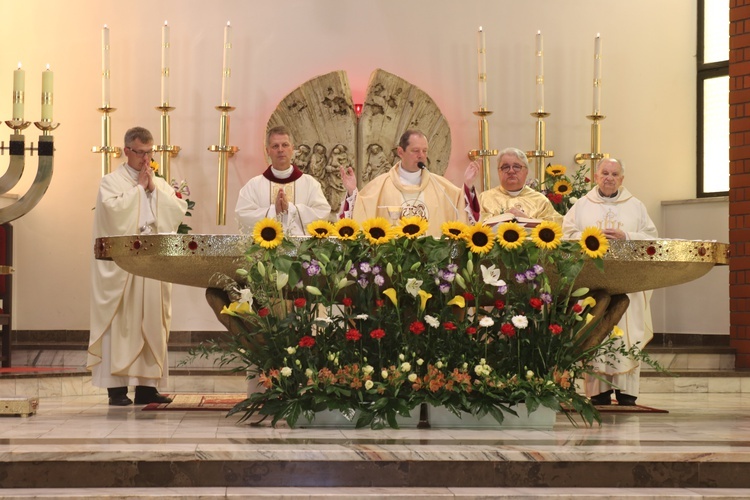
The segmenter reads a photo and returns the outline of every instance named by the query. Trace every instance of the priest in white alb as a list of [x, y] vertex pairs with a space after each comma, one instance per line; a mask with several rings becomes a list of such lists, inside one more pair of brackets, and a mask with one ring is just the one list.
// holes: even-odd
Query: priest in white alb
[[[588, 193], [577, 201], [565, 216], [563, 224], [563, 235], [565, 239], [579, 239], [587, 227], [597, 226], [608, 239], [629, 240], [650, 240], [658, 237], [657, 231], [643, 203], [632, 195], [622, 184], [624, 179], [624, 169], [620, 160], [610, 158], [601, 160], [596, 166], [595, 177], [596, 186]], [[634, 405], [639, 394], [640, 362], [630, 357], [618, 356], [617, 359], [600, 360], [593, 365], [598, 377], [586, 375], [585, 382], [586, 394], [595, 405], [610, 405], [613, 391], [619, 405]], [[627, 294], [630, 304], [617, 326], [623, 331], [622, 341], [627, 349], [637, 345], [642, 350], [653, 337], [652, 319], [649, 305], [651, 290]]]
[[[167, 345], [171, 320], [171, 283], [166, 283], [131, 274], [120, 268], [115, 262], [93, 259], [91, 272], [92, 288], [90, 315], [90, 338], [88, 352], [87, 368], [92, 371], [92, 384], [97, 387], [108, 388], [109, 405], [124, 406], [134, 403], [127, 395], [128, 386], [135, 386], [135, 404], [164, 403], [172, 401], [157, 390], [166, 388], [168, 374]], [[93, 238], [112, 236], [166, 233], [175, 233], [187, 210], [187, 202], [177, 197], [172, 186], [162, 178], [155, 176], [151, 164], [153, 137], [149, 131], [139, 126], [126, 131], [124, 153], [128, 161], [101, 179], [94, 214]]]
[[331, 208], [324, 194], [319, 181], [310, 175], [304, 173], [292, 163], [294, 148], [291, 135], [286, 127], [278, 126], [270, 129], [266, 136], [266, 151], [271, 160], [271, 164], [261, 175], [251, 178], [240, 191], [235, 211], [240, 226], [248, 231], [252, 231], [256, 223], [264, 218], [272, 218], [280, 221], [286, 234], [293, 236], [306, 235], [306, 226], [312, 222], [330, 217]]

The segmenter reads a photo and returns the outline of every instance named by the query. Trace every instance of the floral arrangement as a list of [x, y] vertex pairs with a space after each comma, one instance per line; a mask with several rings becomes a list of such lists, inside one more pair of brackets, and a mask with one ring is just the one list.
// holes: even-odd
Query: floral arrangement
[[427, 222], [419, 217], [407, 217], [394, 226], [384, 218], [367, 219], [360, 227], [354, 220], [318, 221], [307, 226], [310, 237], [287, 238], [277, 220], [263, 219], [254, 226], [252, 243], [246, 253], [247, 266], [238, 270], [238, 280], [227, 288], [232, 301], [221, 313], [234, 316], [242, 328], [225, 339], [203, 343], [192, 355], [220, 354], [218, 362], [258, 378], [264, 389], [235, 406], [229, 414], [244, 412], [242, 421], [255, 414], [272, 417], [273, 426], [283, 418], [293, 428], [301, 418], [312, 420], [316, 411], [335, 410], [356, 421], [357, 427], [398, 427], [396, 415], [406, 416], [422, 403], [445, 407], [456, 414], [490, 415], [500, 422], [519, 403], [525, 403], [530, 413], [541, 405], [559, 411], [563, 405], [576, 410], [587, 425], [601, 419], [590, 401], [575, 391], [575, 381], [589, 371], [592, 360], [620, 355], [646, 356], [635, 348], [626, 351], [617, 332], [605, 332], [606, 340], [591, 337], [598, 320], [590, 315], [596, 301], [574, 283], [585, 262], [591, 260], [601, 268], [608, 241], [596, 227], [585, 230], [580, 241], [563, 241], [560, 225], [543, 221], [529, 234], [515, 221], [500, 225], [496, 232], [481, 223], [470, 227], [456, 221], [443, 224], [441, 238], [426, 237]]
[[[174, 190], [177, 197], [181, 199], [184, 198], [187, 203], [187, 210], [185, 214], [188, 217], [192, 216], [191, 212], [194, 208], [195, 202], [189, 199], [190, 191], [188, 184], [186, 180], [181, 180], [179, 183], [173, 178], [170, 183]], [[183, 222], [181, 222], [177, 230], [177, 234], [188, 234], [193, 228]], [[156, 175], [160, 177], [159, 170], [159, 163], [152, 159], [150, 163], [150, 166]]]
[[549, 199], [556, 211], [562, 215], [566, 214], [577, 200], [586, 194], [591, 188], [591, 181], [586, 175], [589, 168], [584, 165], [579, 167], [577, 171], [570, 177], [566, 175], [567, 168], [562, 165], [547, 165], [545, 170], [546, 174], [544, 181], [540, 183], [538, 180], [534, 180], [532, 187], [540, 191]]

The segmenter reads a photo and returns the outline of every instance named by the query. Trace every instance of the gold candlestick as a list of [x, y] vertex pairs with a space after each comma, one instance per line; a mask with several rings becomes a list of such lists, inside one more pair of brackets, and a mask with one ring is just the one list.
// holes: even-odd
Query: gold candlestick
[[97, 146], [92, 147], [92, 152], [102, 154], [102, 176], [109, 174], [111, 171], [111, 161], [112, 157], [117, 158], [121, 156], [121, 147], [112, 146], [111, 133], [111, 119], [110, 114], [114, 112], [117, 109], [107, 106], [105, 106], [97, 109], [102, 113], [102, 146], [97, 147]]
[[160, 139], [161, 144], [153, 146], [153, 150], [159, 153], [160, 157], [159, 166], [159, 173], [168, 183], [171, 182], [171, 171], [170, 166], [171, 158], [177, 156], [180, 150], [180, 146], [170, 145], [170, 119], [169, 112], [176, 109], [165, 104], [154, 109], [161, 111], [160, 124]]
[[490, 157], [498, 155], [498, 150], [490, 149], [489, 142], [489, 126], [486, 117], [493, 113], [482, 107], [473, 113], [479, 117], [479, 140], [481, 149], [468, 151], [469, 158], [473, 161], [478, 157], [482, 157], [482, 191], [488, 190], [491, 184], [490, 175]]
[[580, 153], [575, 155], [575, 162], [580, 165], [582, 165], [589, 161], [591, 162], [589, 179], [591, 180], [591, 186], [595, 185], [594, 178], [595, 170], [597, 162], [604, 158], [609, 158], [609, 153], [601, 153], [601, 134], [600, 121], [604, 119], [604, 115], [597, 114], [593, 114], [586, 117], [594, 122], [591, 125], [591, 153]]
[[227, 180], [227, 166], [228, 158], [232, 157], [240, 149], [236, 147], [228, 145], [229, 131], [229, 113], [236, 108], [226, 105], [222, 105], [215, 108], [221, 112], [220, 121], [220, 130], [219, 145], [215, 145], [209, 146], [208, 150], [219, 153], [219, 165], [217, 195], [217, 225], [226, 225], [226, 202]]
[[51, 135], [51, 131], [55, 130], [59, 126], [59, 122], [53, 122], [50, 120], [42, 120], [34, 123], [35, 126], [42, 131], [42, 136], [47, 136]]
[[554, 151], [550, 150], [546, 150], [546, 125], [543, 119], [551, 114], [540, 110], [530, 114], [537, 118], [535, 137], [535, 149], [532, 151], [526, 151], [527, 158], [534, 158], [535, 162], [535, 170], [536, 178], [541, 185], [544, 182], [546, 173], [545, 162], [546, 158], [554, 157]]

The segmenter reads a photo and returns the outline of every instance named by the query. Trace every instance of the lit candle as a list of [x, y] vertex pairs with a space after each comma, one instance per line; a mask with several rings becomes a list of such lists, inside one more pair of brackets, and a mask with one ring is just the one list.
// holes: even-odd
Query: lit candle
[[478, 28], [478, 73], [479, 95], [479, 106], [480, 110], [487, 110], [487, 92], [486, 55], [485, 34], [481, 26]]
[[162, 59], [161, 82], [161, 105], [167, 108], [169, 100], [169, 58], [170, 36], [169, 26], [165, 19], [162, 29], [162, 54], [161, 52]]
[[108, 108], [110, 104], [110, 36], [109, 29], [106, 24], [105, 24], [102, 30], [102, 108]]
[[598, 116], [601, 112], [601, 96], [602, 74], [602, 70], [601, 65], [602, 61], [601, 48], [601, 41], [600, 34], [597, 34], [595, 41], [594, 69], [593, 92], [593, 114]]
[[536, 37], [536, 96], [537, 112], [543, 112], [544, 108], [544, 82], [543, 59], [543, 38], [540, 31], [538, 31]]
[[229, 78], [231, 74], [230, 65], [231, 35], [231, 29], [230, 22], [227, 22], [224, 31], [224, 43], [223, 60], [222, 81], [221, 102], [223, 106], [228, 106], [229, 92]]
[[42, 117], [42, 121], [47, 121], [51, 122], [53, 114], [52, 112], [53, 106], [53, 73], [50, 69], [50, 67], [47, 63], [46, 69], [42, 74], [42, 96], [41, 101]]
[[21, 64], [19, 61], [18, 68], [14, 71], [13, 80], [13, 100], [12, 119], [15, 121], [23, 121], [24, 117], [24, 101], [25, 79], [25, 71], [21, 68]]

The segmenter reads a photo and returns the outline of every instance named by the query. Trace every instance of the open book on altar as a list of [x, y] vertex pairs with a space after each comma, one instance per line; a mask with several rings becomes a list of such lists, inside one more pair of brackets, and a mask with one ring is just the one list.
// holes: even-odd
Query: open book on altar
[[529, 218], [519, 217], [516, 216], [511, 213], [507, 212], [499, 215], [489, 217], [483, 220], [482, 222], [487, 225], [492, 226], [506, 222], [515, 221], [522, 226], [526, 228], [533, 228], [543, 221], [542, 220]]

